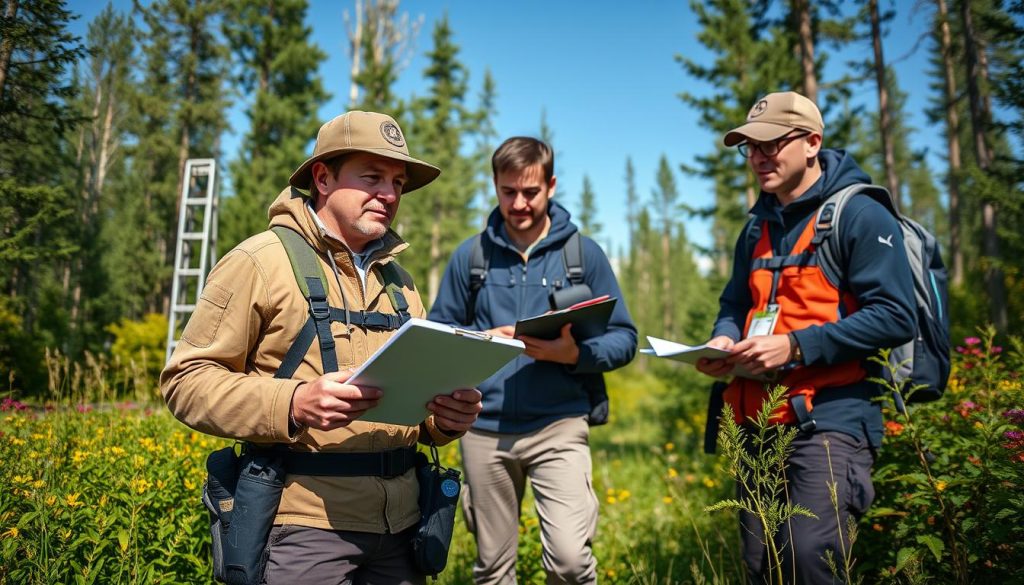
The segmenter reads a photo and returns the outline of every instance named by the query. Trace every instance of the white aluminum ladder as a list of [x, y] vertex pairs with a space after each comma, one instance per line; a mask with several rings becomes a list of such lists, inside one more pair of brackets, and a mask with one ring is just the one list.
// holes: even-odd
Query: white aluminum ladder
[[217, 218], [218, 196], [215, 159], [188, 159], [185, 164], [183, 187], [180, 201], [167, 338], [165, 362], [169, 360], [186, 322], [194, 310], [204, 286], [207, 274], [216, 261]]

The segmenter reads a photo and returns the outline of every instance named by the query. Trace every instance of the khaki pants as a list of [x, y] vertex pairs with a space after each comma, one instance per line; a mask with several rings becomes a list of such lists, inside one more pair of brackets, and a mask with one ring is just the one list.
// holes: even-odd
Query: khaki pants
[[501, 434], [473, 430], [460, 439], [467, 486], [461, 501], [468, 526], [476, 538], [478, 554], [473, 573], [477, 584], [511, 584], [516, 582], [516, 556], [519, 531], [519, 515], [527, 477], [531, 483], [539, 516], [543, 554], [542, 559], [548, 583], [596, 583], [596, 562], [591, 549], [591, 542], [596, 532], [599, 505], [592, 487], [588, 425], [583, 417], [574, 417], [557, 421], [539, 430], [524, 434]]

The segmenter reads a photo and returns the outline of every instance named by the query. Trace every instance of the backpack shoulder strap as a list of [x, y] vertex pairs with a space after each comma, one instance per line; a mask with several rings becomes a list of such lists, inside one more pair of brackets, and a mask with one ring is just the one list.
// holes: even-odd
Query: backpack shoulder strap
[[393, 260], [379, 266], [384, 283], [386, 292], [396, 312], [401, 318], [403, 323], [411, 317], [408, 312], [409, 306], [402, 290], [404, 285], [397, 261]]
[[275, 374], [275, 378], [290, 378], [300, 363], [315, 334], [319, 342], [322, 364], [324, 373], [338, 371], [338, 366], [334, 340], [330, 328], [331, 312], [327, 297], [326, 277], [316, 253], [306, 240], [298, 233], [282, 226], [275, 226], [270, 229], [279, 237], [285, 249], [299, 288], [309, 304], [310, 318], [293, 343]]
[[858, 183], [844, 188], [832, 194], [819, 208], [814, 219], [815, 223], [815, 235], [811, 242], [815, 247], [819, 265], [830, 283], [837, 287], [845, 279], [844, 268], [845, 263], [840, 242], [840, 219], [847, 203], [854, 195], [863, 194], [870, 196], [884, 206], [899, 219], [900, 215], [896, 209], [892, 196], [885, 188], [877, 185]]
[[466, 308], [463, 324], [468, 325], [472, 323], [475, 312], [475, 307], [476, 301], [479, 291], [483, 286], [487, 276], [490, 258], [489, 250], [484, 251], [484, 245], [482, 234], [477, 234], [473, 239], [470, 252], [469, 261], [469, 274], [470, 278], [469, 289], [469, 297]]
[[584, 278], [585, 268], [583, 258], [582, 245], [580, 232], [576, 230], [569, 238], [563, 247], [562, 251], [563, 261], [569, 282], [573, 285], [579, 285], [584, 283]]

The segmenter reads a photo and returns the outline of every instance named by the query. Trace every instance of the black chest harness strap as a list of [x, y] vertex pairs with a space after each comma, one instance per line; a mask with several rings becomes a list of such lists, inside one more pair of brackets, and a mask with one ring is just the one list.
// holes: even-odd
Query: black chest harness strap
[[409, 306], [401, 290], [402, 281], [394, 262], [380, 265], [386, 291], [397, 314], [378, 312], [354, 311], [331, 307], [327, 299], [327, 279], [316, 253], [304, 238], [293, 230], [277, 225], [271, 229], [282, 240], [298, 285], [309, 306], [309, 317], [286, 353], [279, 368], [274, 377], [281, 379], [291, 377], [301, 363], [314, 339], [318, 338], [323, 370], [323, 374], [339, 370], [334, 339], [329, 325], [333, 322], [346, 322], [353, 326], [384, 331], [396, 330], [410, 318], [408, 310]]

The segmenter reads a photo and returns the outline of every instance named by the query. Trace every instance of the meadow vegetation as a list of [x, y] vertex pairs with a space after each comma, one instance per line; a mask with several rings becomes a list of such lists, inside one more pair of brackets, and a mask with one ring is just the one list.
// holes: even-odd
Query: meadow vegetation
[[[199, 500], [206, 454], [230, 442], [191, 431], [169, 416], [145, 368], [97, 359], [77, 365], [50, 354], [50, 398], [27, 404], [10, 395], [0, 405], [0, 574], [0, 584], [65, 583], [211, 583], [206, 513]], [[991, 335], [967, 339], [956, 349], [952, 384], [942, 401], [912, 407], [906, 416], [887, 405], [887, 437], [874, 473], [878, 499], [856, 530], [851, 582], [1021, 582], [1024, 562], [1024, 408], [1024, 349], [1016, 339], [1009, 347], [994, 346]], [[728, 448], [720, 456], [702, 453], [708, 382], [692, 370], [642, 361], [610, 376], [612, 419], [608, 425], [592, 429], [593, 482], [601, 504], [601, 522], [594, 546], [602, 583], [741, 583], [735, 514], [726, 503], [735, 496]], [[543, 582], [538, 522], [528, 495], [520, 527], [519, 574], [522, 583]], [[475, 547], [459, 517], [448, 568], [438, 581], [447, 584], [469, 583]], [[441, 454], [445, 464], [458, 467], [458, 448], [446, 447]]]

